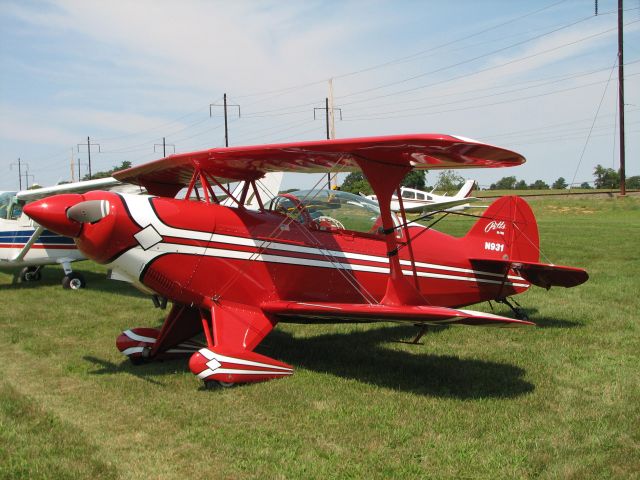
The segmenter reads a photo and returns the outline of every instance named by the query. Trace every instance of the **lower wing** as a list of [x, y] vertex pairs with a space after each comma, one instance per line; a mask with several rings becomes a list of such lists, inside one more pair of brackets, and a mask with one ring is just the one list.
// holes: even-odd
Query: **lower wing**
[[282, 320], [297, 318], [314, 321], [327, 322], [352, 321], [365, 322], [382, 321], [409, 322], [415, 324], [430, 324], [434, 325], [449, 324], [456, 324], [480, 326], [490, 326], [511, 327], [531, 325], [536, 325], [529, 322], [476, 311], [424, 305], [415, 306], [411, 305], [393, 306], [377, 304], [357, 304], [313, 302], [274, 301], [264, 303], [260, 306], [264, 312], [275, 316]]

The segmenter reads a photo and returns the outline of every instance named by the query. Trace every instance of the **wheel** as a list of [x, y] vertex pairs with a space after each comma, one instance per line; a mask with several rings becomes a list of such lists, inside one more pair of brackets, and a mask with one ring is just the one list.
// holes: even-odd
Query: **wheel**
[[132, 364], [136, 366], [137, 366], [141, 365], [145, 363], [145, 359], [141, 356], [129, 356], [129, 359]]
[[84, 278], [80, 273], [73, 272], [63, 278], [62, 283], [63, 288], [67, 289], [78, 290], [86, 286], [86, 282]]
[[39, 281], [41, 278], [41, 267], [33, 266], [28, 267], [24, 267], [20, 273], [19, 278], [21, 282], [26, 282]]
[[231, 388], [235, 386], [236, 384], [232, 382], [227, 382], [212, 380], [206, 380], [205, 379], [204, 384], [205, 389], [209, 390], [214, 389], [221, 387], [226, 388]]
[[529, 319], [527, 312], [524, 309], [520, 308], [515, 308], [514, 311], [516, 319], [521, 320], [528, 321]]

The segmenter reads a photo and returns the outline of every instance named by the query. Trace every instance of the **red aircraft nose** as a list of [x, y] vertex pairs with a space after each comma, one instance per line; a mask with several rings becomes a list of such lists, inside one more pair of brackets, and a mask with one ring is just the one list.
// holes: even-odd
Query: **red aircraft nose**
[[27, 204], [23, 209], [24, 213], [41, 225], [50, 230], [61, 235], [72, 237], [78, 237], [82, 228], [82, 223], [72, 220], [67, 217], [67, 210], [71, 207], [83, 201], [84, 197], [79, 194], [63, 194], [50, 197]]

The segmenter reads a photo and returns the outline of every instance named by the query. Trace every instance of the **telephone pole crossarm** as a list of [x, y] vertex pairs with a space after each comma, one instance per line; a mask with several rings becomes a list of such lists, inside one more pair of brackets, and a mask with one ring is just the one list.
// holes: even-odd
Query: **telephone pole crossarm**
[[156, 147], [158, 147], [162, 146], [163, 150], [163, 157], [166, 157], [166, 149], [167, 147], [171, 147], [173, 148], [173, 152], [175, 155], [175, 145], [173, 144], [167, 144], [165, 138], [164, 136], [161, 144], [154, 144], [154, 153], [156, 153]]

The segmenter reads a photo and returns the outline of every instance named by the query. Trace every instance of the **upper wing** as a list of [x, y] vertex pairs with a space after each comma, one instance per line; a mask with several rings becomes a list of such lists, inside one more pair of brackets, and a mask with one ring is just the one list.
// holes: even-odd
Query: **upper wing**
[[260, 306], [264, 312], [282, 318], [303, 318], [315, 320], [336, 322], [340, 320], [363, 321], [386, 321], [409, 322], [416, 324], [454, 324], [510, 327], [530, 325], [535, 325], [532, 323], [482, 312], [425, 305], [413, 306], [409, 305], [393, 306], [378, 304], [355, 304], [312, 302], [273, 301], [264, 303]]
[[188, 184], [196, 168], [216, 178], [222, 183], [241, 180], [254, 180], [261, 177], [267, 172], [283, 171], [307, 173], [324, 172], [337, 168], [347, 171], [358, 169], [358, 161], [390, 166], [410, 166], [421, 169], [441, 169], [515, 166], [524, 163], [525, 159], [517, 153], [464, 138], [437, 134], [406, 135], [328, 140], [252, 146], [217, 148], [195, 152], [174, 155], [115, 173], [114, 177], [121, 181], [144, 186], [151, 191], [172, 193]]
[[21, 191], [16, 194], [17, 199], [22, 201], [29, 202], [57, 194], [72, 193], [82, 193], [94, 190], [112, 190], [121, 191], [127, 193], [132, 187], [121, 182], [112, 177], [98, 179], [71, 183], [29, 190], [25, 190]]

